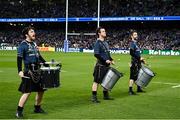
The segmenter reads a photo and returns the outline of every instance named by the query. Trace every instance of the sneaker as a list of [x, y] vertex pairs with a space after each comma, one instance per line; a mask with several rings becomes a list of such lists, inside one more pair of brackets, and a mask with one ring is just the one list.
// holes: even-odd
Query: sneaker
[[22, 119], [23, 117], [22, 111], [17, 111], [15, 115], [17, 119]]
[[135, 95], [137, 94], [132, 91], [127, 92], [130, 94], [128, 95]]
[[34, 113], [40, 113], [45, 114], [46, 112], [41, 108], [37, 109], [34, 109]]
[[138, 89], [137, 92], [142, 92], [140, 93], [144, 92], [146, 92], [141, 89]]
[[91, 102], [92, 101], [94, 103], [100, 103], [100, 102], [97, 98], [97, 96], [92, 96]]
[[114, 98], [112, 98], [109, 96], [104, 96], [103, 99], [106, 100], [114, 100]]

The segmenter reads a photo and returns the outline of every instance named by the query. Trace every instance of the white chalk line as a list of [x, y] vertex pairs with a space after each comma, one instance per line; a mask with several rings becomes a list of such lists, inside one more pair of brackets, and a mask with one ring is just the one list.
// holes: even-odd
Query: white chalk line
[[174, 88], [179, 88], [180, 87], [180, 83], [179, 85], [173, 86], [171, 87]]
[[154, 83], [159, 84], [172, 85], [176, 85], [180, 83], [176, 83], [166, 82], [151, 82]]
[[174, 85], [170, 88], [179, 88], [180, 87], [180, 83], [176, 83], [166, 82], [153, 82], [151, 83], [159, 84], [170, 85]]

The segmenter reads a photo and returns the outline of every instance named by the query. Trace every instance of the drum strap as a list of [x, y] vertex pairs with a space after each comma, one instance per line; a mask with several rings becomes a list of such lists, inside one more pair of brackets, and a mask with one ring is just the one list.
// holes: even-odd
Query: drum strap
[[101, 46], [102, 46], [105, 51], [106, 55], [110, 58], [109, 50], [108, 49], [105, 44], [101, 41], [99, 42]]
[[29, 73], [31, 78], [32, 78], [32, 80], [34, 83], [38, 83], [40, 80], [40, 71], [38, 70], [33, 71], [29, 70], [28, 73]]

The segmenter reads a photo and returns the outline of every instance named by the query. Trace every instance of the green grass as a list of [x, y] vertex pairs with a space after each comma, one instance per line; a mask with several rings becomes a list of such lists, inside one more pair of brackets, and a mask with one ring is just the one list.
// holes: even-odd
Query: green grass
[[[180, 84], [180, 67], [179, 56], [155, 56], [147, 61], [151, 66], [151, 69], [157, 73], [157, 75], [152, 81], [146, 89], [145, 88], [146, 93], [139, 94], [136, 96], [129, 96], [128, 93], [129, 66], [128, 64], [130, 61], [130, 56], [128, 55], [115, 54], [113, 57], [116, 61], [117, 66], [121, 66], [117, 69], [126, 75], [120, 79], [111, 92], [111, 96], [116, 99], [112, 101], [104, 101], [102, 98], [102, 89], [103, 88], [99, 87], [98, 96], [101, 102], [100, 104], [94, 104], [90, 102], [91, 94], [91, 87], [93, 79], [92, 73], [95, 62], [95, 59], [92, 54], [80, 53], [63, 53], [43, 52], [42, 54], [47, 61], [50, 61], [52, 58], [58, 61], [62, 62], [61, 84], [60, 88], [53, 89], [49, 89], [45, 94], [43, 101], [43, 108], [49, 113], [45, 115], [37, 114], [33, 114], [33, 109], [35, 93], [32, 94], [26, 104], [24, 111], [24, 118], [31, 119], [90, 119], [133, 119], [180, 119], [180, 88], [172, 88], [173, 85], [162, 83], [175, 83]], [[17, 91], [20, 83], [20, 78], [18, 77], [16, 63], [16, 51], [0, 51], [0, 118], [12, 119], [15, 118], [15, 113], [17, 106], [21, 93]], [[148, 55], [143, 57], [148, 58]], [[120, 59], [120, 61], [116, 60]]]

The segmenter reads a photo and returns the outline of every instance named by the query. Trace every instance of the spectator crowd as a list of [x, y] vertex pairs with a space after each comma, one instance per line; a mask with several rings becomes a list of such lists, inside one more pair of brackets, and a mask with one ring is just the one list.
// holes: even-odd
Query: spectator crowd
[[[180, 50], [180, 31], [178, 31], [178, 29], [167, 30], [163, 29], [164, 30], [150, 29], [152, 30], [146, 29], [141, 29], [143, 30], [138, 30], [139, 38], [138, 36], [139, 45], [141, 49], [150, 49], [161, 50], [165, 49]], [[36, 33], [36, 41], [39, 46], [45, 45], [43, 46], [49, 46], [62, 48], [65, 39], [65, 35], [62, 31], [48, 30], [37, 30]], [[107, 35], [106, 39], [109, 44], [111, 49], [129, 49], [129, 30], [124, 29], [124, 30], [119, 31], [115, 30], [108, 30], [111, 31]], [[85, 35], [82, 34], [78, 35], [69, 35], [68, 37], [69, 43], [69, 47], [74, 48], [76, 48], [93, 49], [95, 41], [96, 41], [96, 36], [94, 35]], [[0, 31], [0, 43], [8, 43], [13, 46], [16, 46], [24, 39], [20, 32], [14, 31]]]
[[[180, 1], [178, 0], [101, 0], [100, 10], [101, 16], [106, 17], [111, 17], [130, 16], [179, 16], [180, 14]], [[0, 18], [52, 18], [65, 17], [66, 9], [66, 1], [64, 0], [42, 0], [44, 1], [38, 0], [3, 0], [5, 1], [0, 1]], [[97, 0], [69, 0], [69, 17], [97, 17]]]
[[[180, 16], [180, 0], [101, 0], [100, 8], [100, 12], [102, 17], [109, 17], [132, 16]], [[0, 18], [52, 18], [65, 17], [66, 9], [66, 0], [9, 0], [0, 1]], [[179, 43], [180, 45], [180, 32], [177, 28], [167, 29], [163, 29], [159, 28], [149, 29], [142, 29], [138, 30], [139, 38], [139, 46], [143, 49], [167, 49], [180, 50]], [[69, 0], [69, 17], [97, 17], [97, 0]], [[63, 47], [65, 33], [61, 31], [57, 31], [52, 29], [46, 30], [42, 29], [37, 31], [37, 42], [40, 46], [43, 45], [48, 46]], [[124, 49], [129, 49], [129, 30], [127, 29], [120, 30], [110, 29], [108, 33], [107, 40], [111, 48]], [[68, 38], [70, 47], [77, 48], [93, 49], [94, 44], [96, 40], [96, 35], [88, 35], [80, 34], [78, 35], [69, 35]], [[17, 46], [23, 39], [23, 37], [19, 31], [7, 30], [0, 30], [0, 43], [7, 43], [13, 46]], [[92, 31], [90, 30], [86, 32], [92, 33]]]

